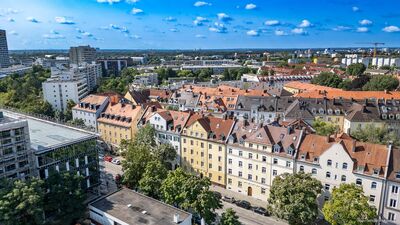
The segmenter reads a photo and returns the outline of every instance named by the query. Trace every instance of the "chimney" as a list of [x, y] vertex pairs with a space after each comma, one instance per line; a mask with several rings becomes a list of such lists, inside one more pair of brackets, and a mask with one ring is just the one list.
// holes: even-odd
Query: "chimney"
[[119, 99], [117, 95], [111, 95], [110, 97], [110, 101], [111, 105], [114, 105], [118, 103], [118, 99]]
[[180, 218], [179, 214], [175, 213], [173, 216], [173, 222], [177, 224], [181, 223], [180, 222]]

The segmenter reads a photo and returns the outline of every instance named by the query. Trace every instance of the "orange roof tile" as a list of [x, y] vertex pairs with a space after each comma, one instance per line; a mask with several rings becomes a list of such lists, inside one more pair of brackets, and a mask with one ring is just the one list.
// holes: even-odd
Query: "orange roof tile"
[[[111, 104], [108, 105], [105, 111], [98, 120], [98, 122], [116, 125], [117, 126], [131, 127], [133, 120], [134, 119], [138, 117], [142, 110], [142, 106], [135, 106], [131, 104], [118, 103], [113, 105]], [[127, 118], [123, 121], [122, 118]], [[109, 118], [105, 117], [109, 115]]]
[[307, 91], [296, 94], [295, 97], [308, 98], [323, 98], [325, 97], [329, 99], [337, 98], [350, 99], [360, 100], [367, 99], [400, 99], [400, 92], [398, 91], [354, 91], [334, 90], [330, 90], [328, 89], [324, 91], [312, 90]]

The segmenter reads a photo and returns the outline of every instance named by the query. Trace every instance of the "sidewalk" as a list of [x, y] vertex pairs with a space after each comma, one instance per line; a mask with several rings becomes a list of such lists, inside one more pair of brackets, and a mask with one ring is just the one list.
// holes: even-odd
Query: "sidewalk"
[[232, 197], [236, 199], [237, 200], [245, 200], [251, 203], [252, 206], [257, 206], [261, 207], [266, 208], [268, 203], [251, 197], [246, 195], [235, 192], [218, 186], [212, 185], [211, 188], [212, 191], [216, 191], [220, 193], [224, 196]]

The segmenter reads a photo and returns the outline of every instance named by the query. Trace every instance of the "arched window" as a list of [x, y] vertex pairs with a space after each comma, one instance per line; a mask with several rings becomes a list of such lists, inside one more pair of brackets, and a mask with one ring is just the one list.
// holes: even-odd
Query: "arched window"
[[356, 184], [358, 185], [362, 185], [362, 179], [358, 178], [356, 180]]
[[372, 182], [371, 185], [371, 189], [376, 189], [377, 187], [377, 183], [376, 182]]
[[344, 182], [346, 181], [346, 176], [344, 175], [341, 176], [341, 181]]
[[312, 174], [317, 174], [317, 169], [315, 168], [312, 169]]
[[342, 168], [343, 169], [347, 169], [348, 167], [347, 163], [343, 163]]
[[299, 169], [300, 172], [304, 172], [304, 166], [300, 166]]

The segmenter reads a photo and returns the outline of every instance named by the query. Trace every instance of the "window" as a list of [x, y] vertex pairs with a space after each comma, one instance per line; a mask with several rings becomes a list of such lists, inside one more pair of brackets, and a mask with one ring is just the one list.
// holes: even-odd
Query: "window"
[[[232, 154], [232, 149], [230, 147], [228, 150], [229, 155], [230, 154]], [[210, 146], [211, 146], [211, 145], [210, 144]], [[211, 149], [211, 148], [210, 147], [210, 149]]]
[[344, 182], [346, 181], [346, 176], [344, 175], [341, 176], [341, 181]]
[[304, 172], [304, 166], [300, 166], [299, 169], [300, 172]]
[[342, 169], [345, 169], [346, 170], [348, 166], [347, 163], [343, 163], [342, 165]]
[[232, 159], [228, 159], [228, 164], [232, 164]]
[[398, 188], [399, 190], [398, 186], [394, 185], [392, 187], [392, 193], [397, 194], [398, 192]]
[[267, 158], [266, 160], [266, 156], [262, 156], [262, 161], [265, 162], [266, 162]]
[[331, 177], [331, 173], [330, 172], [326, 172], [326, 178], [330, 178]]
[[209, 149], [212, 149], [212, 145], [210, 143], [209, 145]]
[[317, 169], [313, 168], [312, 170], [312, 174], [317, 174]]
[[222, 167], [220, 166], [218, 166], [218, 171], [222, 171]]
[[218, 161], [221, 162], [222, 161], [222, 157], [220, 156], [218, 156]]
[[221, 152], [222, 151], [222, 147], [220, 145], [219, 147], [219, 151]]
[[325, 190], [329, 191], [330, 189], [330, 184], [325, 184]]
[[273, 170], [273, 176], [276, 176], [277, 174], [277, 170]]
[[238, 163], [239, 167], [242, 167], [243, 164], [242, 161], [239, 161]]
[[262, 173], [266, 173], [266, 167], [262, 167]]
[[212, 154], [209, 154], [209, 159], [212, 159]]
[[261, 178], [261, 183], [264, 184], [265, 184], [265, 178]]
[[249, 159], [252, 159], [253, 157], [252, 153], [249, 153], [248, 155]]
[[291, 162], [290, 161], [286, 161], [286, 167], [291, 167]]
[[212, 168], [212, 164], [210, 162], [209, 167], [210, 168]]
[[389, 206], [390, 207], [391, 207], [395, 208], [397, 205], [397, 200], [393, 199], [390, 199]]
[[261, 188], [261, 194], [265, 194], [266, 192], [265, 188]]
[[240, 187], [242, 187], [242, 182], [240, 181], [238, 181], [238, 187], [242, 188]]
[[228, 169], [228, 174], [232, 174], [232, 169]]
[[358, 185], [362, 185], [362, 179], [358, 178], [357, 180], [356, 178], [356, 184]]
[[201, 148], [204, 148], [204, 144], [205, 143], [201, 142]]
[[183, 142], [184, 143], [186, 143], [186, 139], [184, 137]]
[[252, 174], [248, 174], [248, 180], [252, 180]]
[[369, 198], [370, 203], [371, 202], [375, 202], [375, 195], [370, 195]]
[[242, 177], [242, 172], [240, 170], [238, 173], [239, 178], [240, 177]]
[[252, 170], [250, 169], [252, 169], [252, 164], [248, 164], [248, 169]]
[[388, 220], [391, 221], [395, 221], [395, 214], [390, 212], [388, 214]]
[[239, 156], [243, 156], [243, 152], [241, 151], [239, 151]]
[[327, 160], [327, 166], [332, 166], [332, 160], [328, 159], [330, 160]]
[[230, 178], [228, 178], [228, 184], [232, 184], [232, 179]]
[[274, 158], [273, 160], [273, 164], [278, 164], [278, 159]]
[[372, 182], [371, 185], [371, 189], [376, 189], [377, 185], [377, 183], [376, 182]]

